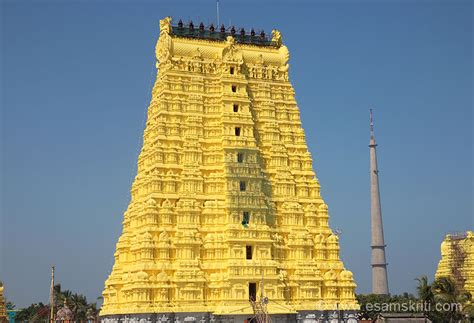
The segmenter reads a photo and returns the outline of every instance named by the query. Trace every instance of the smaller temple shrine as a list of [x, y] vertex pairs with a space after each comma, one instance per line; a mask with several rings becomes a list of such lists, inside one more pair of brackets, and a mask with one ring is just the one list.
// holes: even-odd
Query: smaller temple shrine
[[56, 314], [56, 322], [67, 323], [72, 323], [74, 318], [73, 316], [74, 316], [72, 311], [67, 305], [66, 300], [61, 308], [60, 307]]
[[468, 292], [474, 297], [474, 234], [471, 230], [467, 232], [448, 234], [445, 238], [441, 245], [441, 257], [435, 277], [449, 277], [453, 279], [459, 289]]

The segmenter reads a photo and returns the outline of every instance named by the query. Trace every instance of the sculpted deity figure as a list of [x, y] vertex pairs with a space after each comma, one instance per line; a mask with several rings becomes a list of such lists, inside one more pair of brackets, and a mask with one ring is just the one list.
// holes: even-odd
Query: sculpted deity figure
[[278, 47], [280, 47], [282, 44], [282, 38], [281, 33], [277, 30], [272, 30], [272, 43], [273, 43]]
[[170, 63], [171, 51], [170, 53], [172, 41], [170, 36], [171, 28], [171, 20], [170, 16], [160, 20], [160, 36], [156, 46], [156, 57], [158, 61], [157, 64], [157, 68], [163, 68], [163, 63]]
[[223, 50], [222, 53], [222, 57], [224, 61], [229, 61], [238, 62], [240, 66], [242, 63], [243, 65], [243, 59], [242, 54], [235, 46], [235, 40], [232, 36], [228, 36], [226, 40], [226, 46]]
[[226, 41], [228, 46], [230, 47], [234, 47], [235, 43], [235, 41], [234, 37], [230, 36], [227, 36]]
[[160, 34], [163, 33], [168, 33], [168, 35], [171, 31], [171, 17], [165, 17], [165, 18], [160, 20]]
[[287, 81], [288, 77], [289, 63], [288, 65], [289, 57], [289, 52], [287, 47], [283, 45], [279, 48], [280, 55], [283, 57], [281, 64], [281, 65], [278, 69], [279, 72], [281, 76], [280, 77]]
[[202, 59], [202, 52], [200, 48], [198, 47], [197, 47], [194, 53], [193, 58], [196, 59]]

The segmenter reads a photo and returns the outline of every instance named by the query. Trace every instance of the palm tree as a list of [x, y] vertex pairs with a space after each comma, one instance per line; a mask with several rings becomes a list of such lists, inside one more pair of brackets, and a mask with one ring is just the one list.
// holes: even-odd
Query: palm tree
[[34, 321], [34, 320], [47, 318], [48, 314], [48, 308], [44, 304], [40, 302], [41, 303], [35, 303], [30, 305], [30, 306], [19, 311], [15, 317], [15, 321], [21, 322], [26, 321]]
[[97, 304], [95, 303], [90, 303], [89, 305], [88, 303], [87, 314], [87, 320], [90, 321], [94, 322], [97, 321], [97, 317], [99, 313], [99, 311], [97, 308]]
[[57, 304], [61, 304], [62, 307], [62, 304], [67, 303], [68, 305], [69, 306], [71, 302], [71, 298], [73, 293], [69, 290], [64, 290], [66, 291], [61, 292], [59, 296], [60, 300], [60, 303]]
[[432, 291], [431, 286], [426, 275], [425, 275], [415, 279], [418, 281], [417, 292], [419, 299], [425, 302], [431, 302], [433, 299], [433, 295]]
[[434, 302], [434, 297], [431, 286], [426, 275], [425, 275], [415, 279], [418, 281], [417, 291], [418, 297], [423, 303], [423, 313], [425, 316], [429, 313], [426, 312], [426, 308], [427, 306], [431, 307]]
[[434, 300], [443, 305], [445, 304], [449, 304], [449, 310], [443, 311], [444, 321], [447, 322], [456, 322], [463, 319], [463, 312], [462, 308], [457, 307], [470, 303], [471, 297], [470, 293], [464, 292], [459, 290], [456, 285], [454, 281], [449, 277], [440, 277], [434, 281], [432, 285], [432, 289], [434, 297]]
[[76, 294], [72, 294], [70, 299], [71, 303], [71, 310], [73, 311], [75, 320], [78, 321], [82, 321], [87, 319], [87, 307], [88, 305], [86, 297], [82, 295], [75, 293]]

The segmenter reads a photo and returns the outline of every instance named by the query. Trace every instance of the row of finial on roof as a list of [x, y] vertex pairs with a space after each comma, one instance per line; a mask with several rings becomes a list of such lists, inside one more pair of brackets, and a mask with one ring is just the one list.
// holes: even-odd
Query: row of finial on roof
[[[207, 29], [202, 21], [196, 30], [192, 21], [192, 20], [185, 26], [181, 19], [180, 19], [177, 25], [177, 30], [183, 32], [186, 28], [188, 32], [193, 33], [196, 31], [203, 34], [207, 32], [211, 35], [216, 33], [216, 28], [213, 23]], [[267, 41], [266, 35], [263, 30], [257, 35], [253, 27], [250, 32], [250, 39], [256, 41], [260, 40], [261, 41]], [[222, 24], [218, 32], [222, 35], [228, 34], [224, 24]], [[244, 28], [241, 28], [239, 32], [241, 38], [248, 38], [248, 37]], [[237, 32], [235, 27], [231, 26], [229, 30], [229, 34], [235, 37]]]
[[[199, 25], [198, 29], [201, 33], [205, 31], [205, 27], [202, 21]], [[188, 23], [188, 27], [190, 31], [194, 31], [194, 25], [192, 21], [192, 20]], [[240, 35], [245, 37], [246, 33], [246, 32], [244, 28], [240, 28]], [[181, 19], [180, 19], [178, 23], [178, 28], [183, 29], [184, 25]], [[209, 31], [211, 32], [215, 32], [215, 28], [213, 24], [211, 23], [209, 27]], [[222, 24], [220, 28], [220, 33], [225, 33], [226, 31], [224, 24]], [[235, 27], [231, 25], [230, 32], [233, 35], [235, 35], [236, 31]], [[256, 34], [253, 28], [252, 28], [250, 32], [250, 36], [254, 37], [257, 35]], [[265, 32], [262, 30], [259, 35], [261, 38], [265, 38]]]
[[452, 240], [461, 240], [467, 238], [468, 234], [467, 232], [457, 231], [453, 231], [448, 234]]

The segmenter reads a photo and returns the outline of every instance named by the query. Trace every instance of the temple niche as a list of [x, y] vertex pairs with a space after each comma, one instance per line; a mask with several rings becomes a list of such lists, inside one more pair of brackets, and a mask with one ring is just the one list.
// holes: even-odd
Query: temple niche
[[138, 322], [169, 322], [193, 321], [208, 322], [242, 322], [254, 313], [251, 301], [265, 297], [267, 310], [279, 322], [294, 322], [297, 316], [314, 317], [342, 308], [350, 312], [359, 309], [354, 295], [355, 285], [352, 273], [345, 268], [340, 258], [338, 236], [330, 229], [328, 208], [320, 194], [320, 186], [314, 171], [292, 86], [288, 79], [289, 52], [283, 42], [281, 33], [275, 30], [271, 36], [243, 30], [233, 32], [180, 23], [172, 26], [170, 17], [160, 21], [160, 35], [156, 46], [157, 76], [153, 89], [136, 176], [131, 188], [131, 200], [124, 217], [122, 234], [116, 245], [115, 262], [103, 292], [102, 322], [110, 322], [121, 319]]

